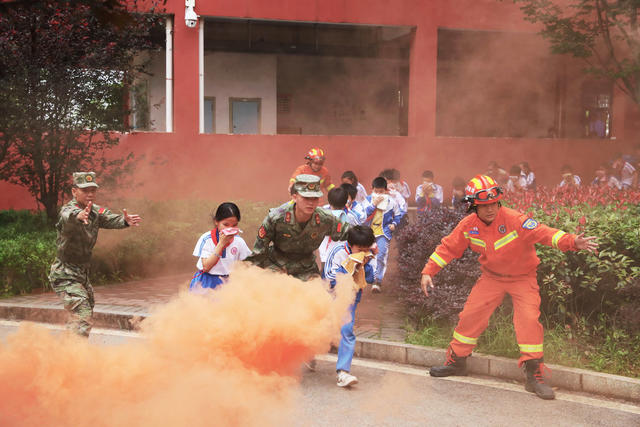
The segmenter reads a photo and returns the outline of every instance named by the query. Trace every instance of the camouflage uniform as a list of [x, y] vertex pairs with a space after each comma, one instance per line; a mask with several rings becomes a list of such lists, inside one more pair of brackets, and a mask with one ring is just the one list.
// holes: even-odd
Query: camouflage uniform
[[[261, 267], [283, 272], [305, 281], [320, 275], [314, 253], [328, 234], [333, 241], [346, 240], [348, 228], [348, 224], [344, 223], [327, 211], [317, 207], [307, 224], [300, 224], [296, 221], [294, 211], [295, 203], [286, 203], [276, 208], [272, 208], [260, 227], [252, 253], [246, 260]], [[299, 194], [305, 197], [319, 197], [316, 193], [322, 194], [319, 190], [319, 178], [311, 175], [299, 175], [295, 185]], [[317, 191], [303, 191], [307, 186]]]
[[[59, 219], [56, 225], [57, 233], [57, 253], [56, 258], [51, 267], [49, 278], [52, 288], [62, 298], [66, 310], [70, 312], [71, 318], [67, 324], [68, 328], [81, 335], [88, 336], [91, 329], [90, 321], [94, 304], [93, 289], [89, 281], [89, 265], [93, 248], [97, 240], [99, 228], [105, 228], [118, 229], [128, 227], [123, 215], [113, 214], [106, 208], [93, 204], [86, 225], [77, 219], [77, 215], [84, 209], [74, 199], [61, 208]], [[74, 172], [74, 181], [78, 187], [78, 181], [86, 181], [86, 177], [90, 176], [89, 181], [94, 183], [93, 173], [80, 174]]]

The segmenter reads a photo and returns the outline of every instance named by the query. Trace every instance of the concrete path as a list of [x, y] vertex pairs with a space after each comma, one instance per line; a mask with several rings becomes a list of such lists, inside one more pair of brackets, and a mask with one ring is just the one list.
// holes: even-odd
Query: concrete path
[[[166, 303], [181, 291], [187, 289], [192, 274], [181, 274], [172, 276], [109, 285], [95, 286], [94, 290], [96, 305], [94, 309], [94, 326], [99, 327], [130, 330], [136, 322], [133, 320], [147, 317], [153, 305]], [[405, 322], [403, 308], [393, 295], [391, 286], [386, 286], [383, 294], [371, 294], [370, 289], [366, 289], [361, 302], [356, 310], [356, 336], [363, 338], [372, 338], [405, 342], [406, 332], [403, 327]], [[27, 320], [46, 323], [65, 323], [67, 316], [62, 303], [55, 293], [48, 292], [4, 299], [0, 299], [0, 319], [15, 320]]]

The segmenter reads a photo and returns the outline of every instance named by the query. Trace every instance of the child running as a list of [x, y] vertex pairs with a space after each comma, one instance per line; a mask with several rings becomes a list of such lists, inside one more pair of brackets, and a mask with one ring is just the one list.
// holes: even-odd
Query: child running
[[375, 271], [375, 260], [372, 248], [375, 243], [374, 233], [370, 227], [358, 225], [348, 229], [347, 243], [341, 242], [339, 246], [334, 247], [328, 255], [323, 274], [325, 278], [329, 280], [332, 290], [335, 286], [337, 274], [350, 274], [353, 278], [356, 295], [354, 303], [350, 307], [351, 320], [341, 327], [341, 339], [338, 349], [338, 358], [336, 367], [337, 377], [337, 386], [346, 387], [358, 382], [357, 378], [350, 373], [355, 348], [356, 338], [353, 330], [356, 308], [361, 299], [362, 291], [367, 283], [373, 283]]
[[198, 270], [191, 281], [189, 289], [193, 291], [202, 288], [213, 289], [226, 281], [235, 261], [243, 260], [250, 255], [251, 251], [244, 240], [238, 235], [240, 231], [237, 227], [241, 217], [238, 206], [231, 202], [226, 202], [219, 205], [213, 217], [214, 229], [203, 234], [199, 239], [195, 247], [193, 255], [198, 257], [197, 266]]

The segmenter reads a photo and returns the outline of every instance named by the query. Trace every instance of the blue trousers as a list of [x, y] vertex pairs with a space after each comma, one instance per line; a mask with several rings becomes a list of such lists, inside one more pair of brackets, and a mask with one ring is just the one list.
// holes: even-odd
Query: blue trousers
[[341, 338], [338, 350], [338, 358], [336, 367], [336, 371], [342, 370], [345, 371], [350, 372], [351, 365], [355, 349], [356, 337], [353, 330], [354, 329], [355, 311], [358, 304], [361, 298], [362, 290], [359, 290], [357, 294], [354, 302], [349, 308], [351, 316], [351, 320], [342, 326], [341, 331]]
[[376, 260], [375, 283], [380, 284], [384, 277], [387, 267], [388, 253], [388, 249], [390, 241], [383, 235], [376, 237], [376, 244], [378, 248], [378, 253], [376, 257]]

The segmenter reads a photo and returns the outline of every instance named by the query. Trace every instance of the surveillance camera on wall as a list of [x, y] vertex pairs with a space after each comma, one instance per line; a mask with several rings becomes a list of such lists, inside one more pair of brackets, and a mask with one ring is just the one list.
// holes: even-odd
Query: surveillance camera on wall
[[195, 0], [185, 0], [185, 23], [187, 27], [191, 28], [195, 28], [199, 17], [195, 11]]

